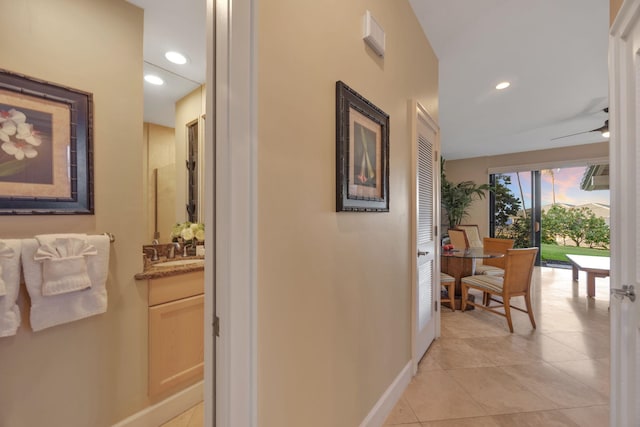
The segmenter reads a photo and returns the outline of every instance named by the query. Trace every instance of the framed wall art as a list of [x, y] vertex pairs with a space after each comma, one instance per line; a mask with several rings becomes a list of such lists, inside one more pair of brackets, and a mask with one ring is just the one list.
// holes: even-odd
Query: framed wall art
[[92, 95], [87, 93], [0, 69], [0, 215], [51, 214], [93, 214], [93, 204]]
[[336, 84], [336, 211], [356, 211], [389, 212], [389, 116], [380, 109], [339, 80]]

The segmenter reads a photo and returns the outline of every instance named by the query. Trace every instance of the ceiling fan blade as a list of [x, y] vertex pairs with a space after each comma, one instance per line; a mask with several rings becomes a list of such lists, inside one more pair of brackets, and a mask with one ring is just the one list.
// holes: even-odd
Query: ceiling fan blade
[[551, 140], [555, 140], [569, 137], [582, 134], [593, 132], [593, 130], [588, 130], [590, 131], [586, 131], [575, 133], [562, 136], [553, 138], [551, 138]]
[[[553, 138], [551, 138], [551, 140], [555, 140], [568, 137], [587, 133], [594, 132], [598, 132], [602, 133], [606, 131], [608, 131], [608, 120], [605, 120], [605, 122], [603, 126], [598, 128], [587, 131], [580, 132], [562, 136]], [[606, 110], [607, 110], [608, 113], [608, 107]]]

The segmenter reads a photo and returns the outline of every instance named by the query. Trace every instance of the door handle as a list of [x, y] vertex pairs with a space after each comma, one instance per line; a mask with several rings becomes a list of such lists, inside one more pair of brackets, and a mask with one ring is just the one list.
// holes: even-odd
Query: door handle
[[629, 299], [633, 302], [635, 301], [636, 297], [635, 290], [633, 285], [623, 285], [621, 289], [616, 288], [612, 288], [609, 293], [615, 297], [619, 297], [619, 299], [624, 299], [624, 297], [629, 297]]
[[429, 254], [429, 252], [427, 251], [418, 251], [418, 256], [425, 256]]

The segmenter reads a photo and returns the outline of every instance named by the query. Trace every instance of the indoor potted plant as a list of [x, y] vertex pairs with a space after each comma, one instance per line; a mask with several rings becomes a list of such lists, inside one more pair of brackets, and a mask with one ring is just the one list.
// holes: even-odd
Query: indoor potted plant
[[445, 159], [441, 157], [441, 205], [447, 218], [447, 222], [448, 228], [454, 228], [461, 223], [462, 219], [468, 215], [468, 210], [473, 201], [485, 198], [485, 192], [491, 189], [488, 184], [479, 185], [471, 181], [463, 181], [456, 184], [448, 180], [444, 171]]

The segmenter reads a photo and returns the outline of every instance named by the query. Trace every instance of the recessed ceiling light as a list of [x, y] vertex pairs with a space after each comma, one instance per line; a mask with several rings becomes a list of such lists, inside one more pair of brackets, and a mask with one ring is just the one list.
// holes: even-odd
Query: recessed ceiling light
[[510, 82], [506, 81], [503, 81], [496, 85], [496, 89], [498, 90], [502, 90], [507, 88], [510, 86]]
[[602, 137], [607, 138], [611, 137], [610, 136], [610, 132], [607, 130], [603, 132], [602, 133]]
[[163, 85], [164, 83], [163, 79], [158, 76], [150, 74], [148, 74], [144, 76], [144, 80], [151, 84], [156, 85]]
[[171, 62], [175, 64], [182, 65], [187, 63], [187, 58], [183, 55], [177, 52], [173, 51], [170, 51], [165, 53], [165, 58]]

